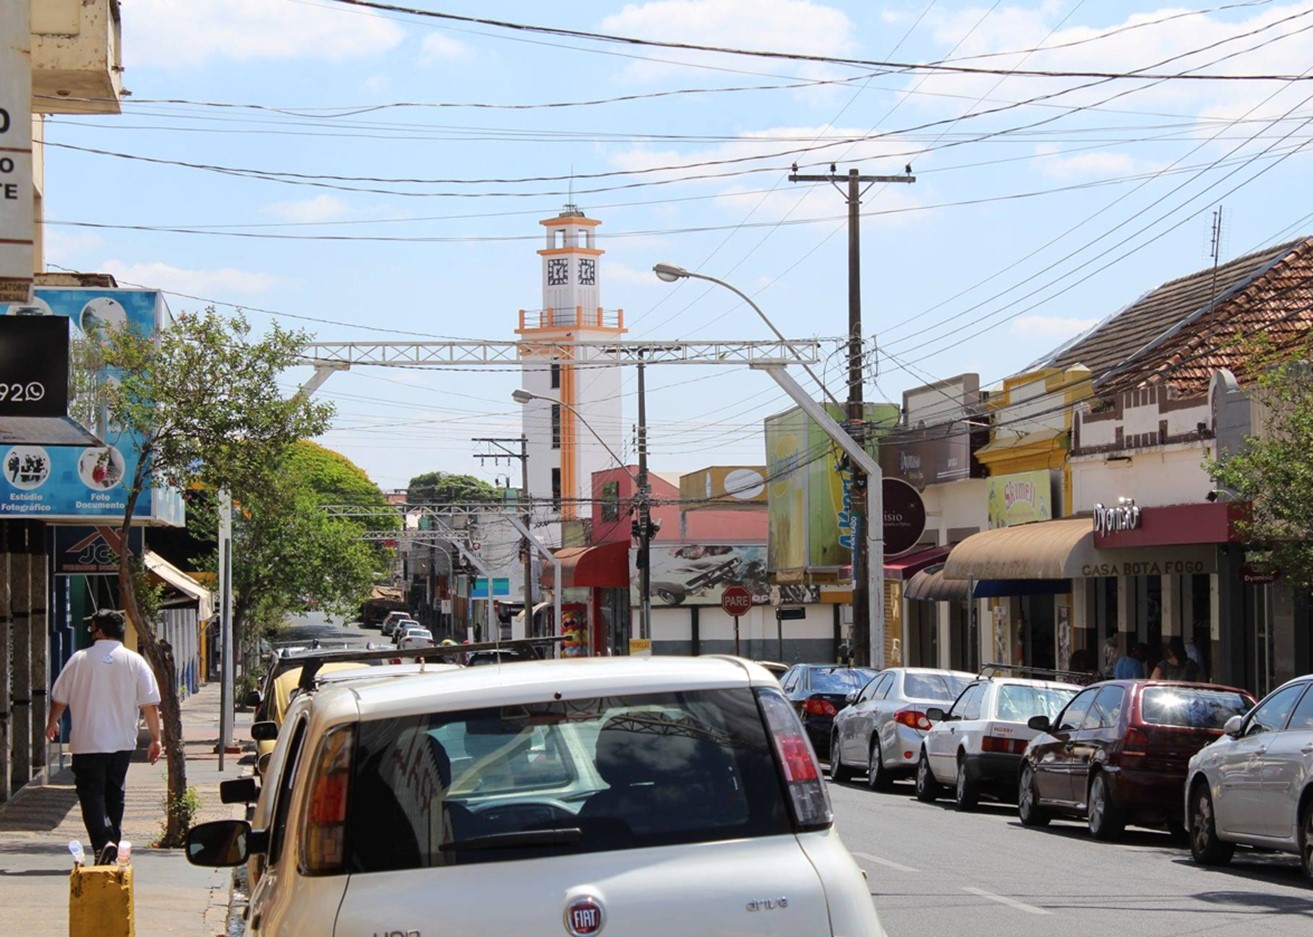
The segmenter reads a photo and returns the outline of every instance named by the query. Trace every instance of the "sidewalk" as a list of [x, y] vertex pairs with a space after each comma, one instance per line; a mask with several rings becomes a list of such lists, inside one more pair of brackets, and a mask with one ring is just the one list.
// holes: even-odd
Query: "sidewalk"
[[[0, 934], [21, 934], [25, 937], [67, 937], [70, 857], [66, 843], [76, 838], [89, 848], [69, 768], [55, 771], [49, 785], [28, 784], [8, 803], [0, 805]], [[225, 935], [232, 869], [201, 869], [188, 863], [182, 851], [148, 848], [160, 836], [167, 786], [164, 759], [153, 766], [144, 761], [144, 748], [129, 768], [123, 837], [133, 843], [135, 933], [140, 937], [213, 937]], [[243, 815], [243, 805], [224, 805], [219, 802], [218, 782], [251, 773], [249, 753], [225, 755], [223, 772], [219, 772], [216, 748], [219, 732], [220, 689], [218, 682], [206, 685], [180, 705], [187, 765], [187, 781], [200, 795], [201, 808], [195, 822]], [[237, 713], [233, 741], [248, 748], [250, 713]]]

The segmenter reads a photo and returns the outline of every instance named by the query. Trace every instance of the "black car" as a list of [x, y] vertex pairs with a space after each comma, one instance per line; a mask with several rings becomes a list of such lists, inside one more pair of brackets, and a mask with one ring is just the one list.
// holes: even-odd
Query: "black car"
[[819, 758], [828, 759], [831, 730], [834, 716], [845, 706], [848, 695], [866, 685], [877, 674], [875, 670], [836, 664], [803, 664], [794, 664], [779, 678], [781, 687], [797, 711]]

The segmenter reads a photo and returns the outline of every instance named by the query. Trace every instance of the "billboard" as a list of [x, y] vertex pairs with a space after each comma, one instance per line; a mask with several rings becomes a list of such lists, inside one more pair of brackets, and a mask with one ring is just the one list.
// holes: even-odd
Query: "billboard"
[[[754, 604], [767, 604], [770, 600], [770, 588], [766, 580], [765, 547], [761, 544], [741, 544], [735, 545], [690, 543], [654, 544], [650, 547], [650, 564], [651, 598], [655, 606], [698, 605], [720, 605], [723, 588], [730, 584], [742, 584], [752, 595]], [[630, 598], [632, 606], [640, 604], [639, 577], [636, 568], [631, 567]], [[636, 551], [631, 551], [631, 563], [636, 557]]]
[[754, 509], [766, 505], [766, 466], [713, 466], [680, 476], [679, 482], [681, 503], [685, 511], [705, 509]]
[[1054, 515], [1052, 508], [1054, 497], [1052, 476], [1049, 470], [1037, 470], [989, 477], [987, 481], [988, 528], [993, 529], [1052, 519]]
[[67, 415], [69, 398], [69, 322], [60, 316], [0, 316], [0, 417], [63, 417]]
[[[767, 457], [767, 490], [769, 525], [768, 562], [772, 583], [835, 582], [850, 576], [851, 546], [862, 533], [852, 528], [850, 506], [851, 475], [841, 467], [841, 449], [799, 408], [767, 418], [765, 425]], [[895, 426], [898, 419], [898, 408], [893, 404], [869, 403], [865, 405], [865, 422], [877, 428]], [[826, 411], [838, 421], [845, 419], [840, 407], [829, 405]], [[874, 433], [867, 443], [867, 451], [877, 452], [877, 437]]]
[[[47, 521], [69, 520], [95, 524], [120, 524], [126, 507], [127, 490], [136, 468], [137, 441], [132, 435], [111, 425], [104, 435], [104, 445], [72, 446], [21, 443], [0, 447], [0, 517], [25, 517]], [[73, 357], [95, 357], [86, 352], [92, 335], [102, 326], [130, 325], [145, 334], [154, 334], [169, 323], [169, 311], [159, 291], [109, 288], [36, 287], [28, 304], [0, 304], [0, 315], [23, 318], [64, 317], [70, 325], [72, 347], [84, 350]], [[185, 516], [181, 494], [175, 490], [151, 487], [144, 490], [135, 505], [133, 517], [145, 523], [182, 526]], [[113, 372], [102, 368], [88, 376], [95, 384], [117, 380]], [[92, 425], [92, 410], [69, 414], [85, 426]], [[75, 367], [74, 385], [81, 380]]]
[[[902, 479], [922, 491], [929, 485], [947, 483], [980, 476], [980, 470], [972, 458], [973, 449], [979, 447], [966, 424], [953, 424], [946, 434], [942, 429], [901, 431], [882, 440], [879, 461], [884, 476]], [[981, 433], [980, 440], [988, 439]]]
[[[119, 529], [111, 526], [61, 526], [52, 526], [53, 538], [52, 558], [56, 575], [78, 574], [83, 575], [117, 575], [122, 543]], [[129, 532], [129, 544], [135, 555], [140, 556], [144, 553], [144, 528], [134, 527]]]

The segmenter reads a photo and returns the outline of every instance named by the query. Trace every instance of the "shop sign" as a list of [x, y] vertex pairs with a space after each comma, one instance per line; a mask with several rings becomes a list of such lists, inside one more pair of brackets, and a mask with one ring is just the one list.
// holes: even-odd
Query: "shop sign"
[[1121, 498], [1117, 505], [1107, 506], [1099, 502], [1094, 505], [1093, 518], [1094, 531], [1097, 535], [1104, 536], [1115, 532], [1133, 530], [1139, 528], [1141, 511], [1133, 499]]
[[926, 516], [925, 505], [918, 491], [907, 482], [894, 478], [884, 478], [882, 483], [884, 556], [889, 557], [905, 553], [918, 545], [925, 530]]
[[1282, 574], [1280, 568], [1274, 565], [1263, 563], [1243, 563], [1239, 570], [1240, 578], [1243, 583], [1256, 585], [1273, 583], [1280, 579]]
[[1206, 563], [1200, 560], [1171, 559], [1159, 560], [1127, 560], [1093, 562], [1082, 565], [1080, 575], [1085, 578], [1098, 577], [1116, 577], [1205, 574], [1211, 571]]
[[956, 481], [972, 477], [972, 437], [964, 427], [947, 434], [930, 437], [915, 431], [900, 432], [880, 442], [879, 462], [884, 476], [903, 479], [921, 490], [930, 485]]
[[1037, 470], [990, 477], [987, 481], [987, 503], [989, 528], [994, 529], [1052, 519], [1053, 487], [1051, 473], [1047, 470]]
[[51, 316], [15, 316], [0, 316], [0, 416], [29, 417], [64, 417], [68, 409], [69, 365], [69, 320], [63, 317]]
[[[59, 526], [52, 527], [54, 534], [53, 562], [55, 575], [117, 575], [122, 543], [119, 527], [106, 526]], [[129, 543], [134, 553], [140, 557], [144, 549], [144, 530], [140, 526], [129, 529]]]
[[0, 3], [0, 302], [26, 303], [30, 294], [34, 268], [34, 219], [31, 99], [31, 59], [26, 38], [30, 33], [28, 4], [21, 2]]

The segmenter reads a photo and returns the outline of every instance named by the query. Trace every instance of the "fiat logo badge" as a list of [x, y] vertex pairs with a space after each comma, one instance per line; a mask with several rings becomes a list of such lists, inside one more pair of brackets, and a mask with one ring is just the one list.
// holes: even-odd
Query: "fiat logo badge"
[[581, 896], [570, 901], [566, 907], [564, 915], [565, 928], [572, 937], [585, 937], [597, 934], [601, 931], [604, 923], [604, 914], [602, 904], [596, 899], [590, 896]]

